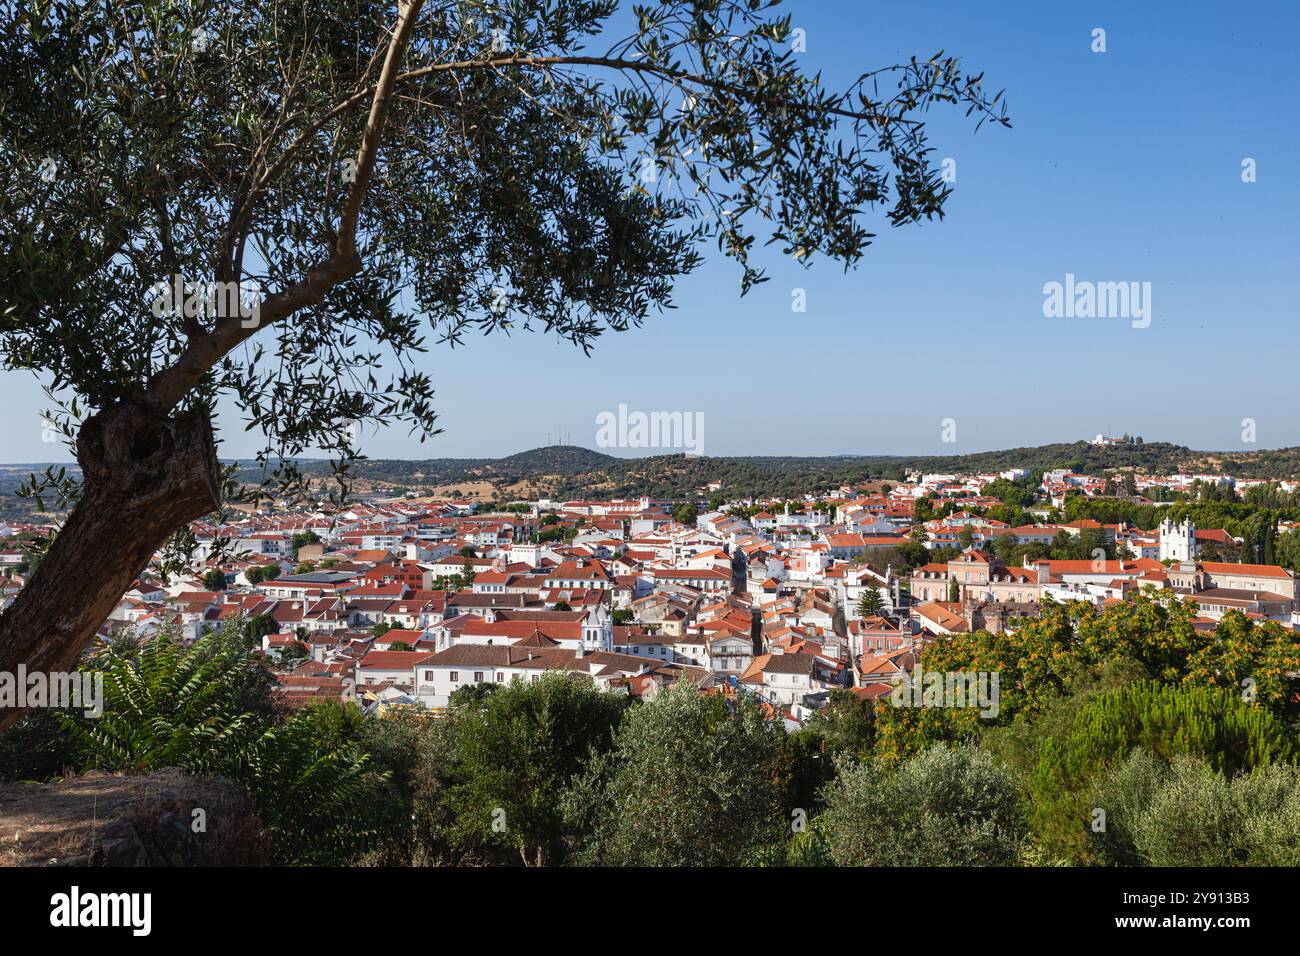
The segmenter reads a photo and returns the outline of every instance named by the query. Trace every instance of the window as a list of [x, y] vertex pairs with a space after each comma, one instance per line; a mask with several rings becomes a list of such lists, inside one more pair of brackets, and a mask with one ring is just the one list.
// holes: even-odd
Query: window
[[503, 672], [497, 672], [496, 677], [496, 683], [505, 683], [505, 676]]
[[434, 671], [430, 670], [426, 670], [424, 673], [424, 680], [431, 682], [434, 680]]
[[458, 682], [459, 678], [458, 675], [458, 671], [451, 671], [449, 675], [450, 681], [454, 682]]
[[484, 677], [483, 672], [474, 672], [474, 682], [479, 683], [483, 682]]

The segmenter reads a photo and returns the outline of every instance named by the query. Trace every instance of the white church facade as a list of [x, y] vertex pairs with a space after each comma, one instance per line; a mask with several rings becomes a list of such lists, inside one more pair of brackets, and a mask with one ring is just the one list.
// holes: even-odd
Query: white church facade
[[1160, 537], [1159, 542], [1159, 560], [1176, 562], [1195, 561], [1198, 554], [1195, 525], [1189, 520], [1178, 523], [1166, 518], [1159, 526]]

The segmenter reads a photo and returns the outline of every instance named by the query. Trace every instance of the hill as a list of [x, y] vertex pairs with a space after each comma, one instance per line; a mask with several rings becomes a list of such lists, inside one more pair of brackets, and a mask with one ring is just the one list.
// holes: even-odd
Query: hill
[[[679, 454], [623, 459], [579, 446], [546, 446], [499, 458], [458, 458], [411, 460], [371, 459], [355, 467], [359, 492], [457, 494], [484, 499], [628, 497], [680, 498], [698, 494], [712, 481], [723, 481], [730, 496], [797, 496], [870, 481], [898, 482], [914, 469], [928, 473], [999, 472], [1016, 467], [1038, 472], [1060, 468], [1112, 476], [1128, 471], [1150, 474], [1196, 473], [1229, 474], [1244, 478], [1300, 479], [1300, 447], [1244, 452], [1203, 452], [1164, 442], [1094, 445], [1083, 441], [964, 454], [925, 456], [858, 455], [689, 457]], [[13, 492], [31, 468], [0, 465], [0, 515], [30, 515], [32, 504], [13, 497]], [[328, 461], [312, 460], [300, 463], [308, 475], [324, 479], [331, 473]], [[252, 463], [241, 463], [240, 479], [251, 484], [263, 477]]]
[[[576, 446], [547, 446], [496, 459], [368, 460], [359, 465], [356, 473], [377, 489], [430, 491], [465, 488], [498, 500], [544, 496], [562, 498], [647, 496], [666, 499], [697, 494], [711, 481], [724, 481], [729, 494], [793, 496], [869, 481], [899, 481], [913, 469], [931, 473], [968, 472], [999, 472], [1014, 468], [1042, 471], [1062, 468], [1096, 474], [1118, 474], [1129, 470], [1147, 474], [1224, 473], [1246, 478], [1300, 478], [1300, 448], [1237, 452], [1203, 452], [1164, 442], [1095, 445], [1080, 441], [958, 455], [926, 456], [861, 455], [689, 457], [679, 454], [624, 459]], [[304, 467], [310, 474], [327, 475], [329, 468], [325, 462], [308, 462]]]
[[497, 474], [526, 476], [539, 475], [580, 475], [613, 466], [620, 459], [578, 446], [548, 446], [514, 454], [494, 462], [484, 463], [484, 467], [494, 468]]

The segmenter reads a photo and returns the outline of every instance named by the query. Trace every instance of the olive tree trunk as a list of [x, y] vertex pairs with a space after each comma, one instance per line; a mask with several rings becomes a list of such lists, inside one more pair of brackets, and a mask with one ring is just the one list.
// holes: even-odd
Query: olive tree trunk
[[[0, 671], [15, 674], [21, 663], [29, 673], [71, 670], [123, 595], [174, 530], [218, 508], [220, 476], [210, 418], [202, 408], [170, 416], [145, 403], [129, 402], [101, 411], [84, 422], [76, 442], [84, 483], [81, 495], [39, 566], [11, 607], [0, 616]], [[20, 719], [21, 709], [0, 707], [0, 731]]]

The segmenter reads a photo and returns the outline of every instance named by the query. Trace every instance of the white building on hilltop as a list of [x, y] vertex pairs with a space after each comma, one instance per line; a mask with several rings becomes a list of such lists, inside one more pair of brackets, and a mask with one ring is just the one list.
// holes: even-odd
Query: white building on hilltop
[[1159, 557], [1160, 561], [1171, 560], [1175, 562], [1192, 561], [1196, 559], [1198, 550], [1195, 525], [1189, 519], [1177, 524], [1170, 519], [1165, 519], [1160, 523]]

